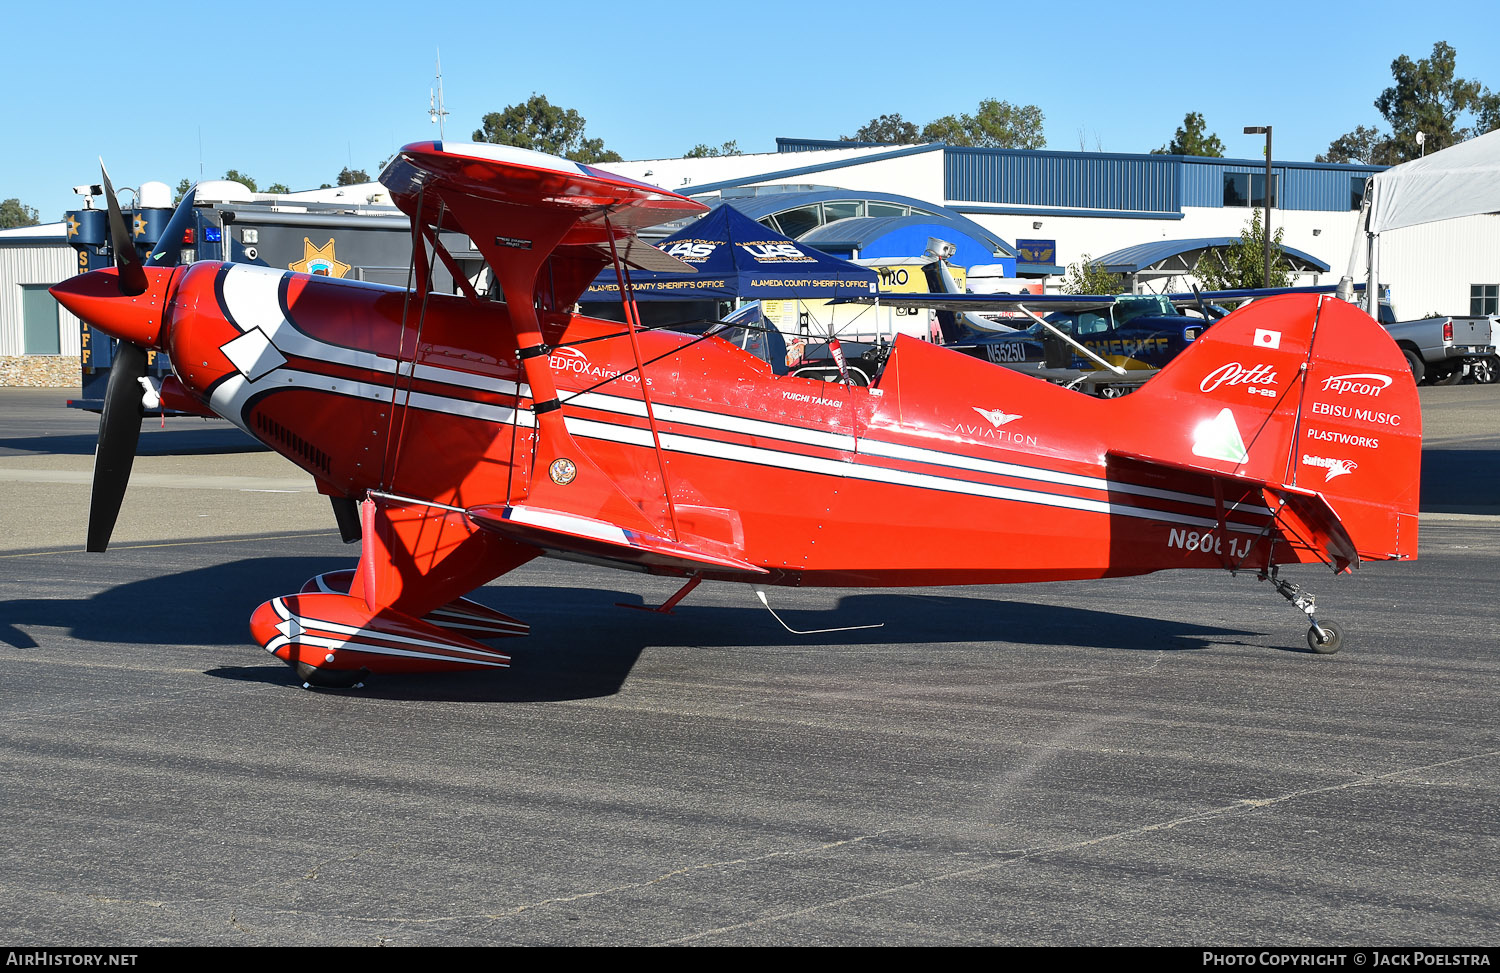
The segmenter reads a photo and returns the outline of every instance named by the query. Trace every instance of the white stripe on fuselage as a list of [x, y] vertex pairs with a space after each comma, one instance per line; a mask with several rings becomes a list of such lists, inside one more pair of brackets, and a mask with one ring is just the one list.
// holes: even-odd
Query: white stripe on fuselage
[[[272, 389], [288, 387], [326, 392], [387, 404], [391, 403], [392, 391], [390, 386], [361, 382], [283, 367], [253, 382], [236, 373], [230, 375], [214, 388], [210, 401], [211, 407], [247, 432], [251, 432], [244, 414], [244, 408], [255, 394]], [[412, 391], [408, 402], [406, 392], [398, 396], [401, 403], [420, 410], [443, 414], [464, 416], [486, 422], [531, 427], [535, 421], [532, 411], [487, 404], [461, 398]]]
[[[662, 421], [831, 450], [850, 455], [865, 455], [1102, 492], [1113, 492], [1204, 506], [1214, 506], [1213, 498], [920, 447], [758, 419], [664, 404], [653, 407], [656, 418]], [[830, 476], [1209, 527], [1218, 520], [1075, 496], [1021, 489], [733, 443], [680, 434], [664, 434], [661, 446], [671, 451]], [[282, 353], [392, 375], [399, 371], [395, 359], [317, 339], [294, 327], [280, 310], [280, 285], [287, 272], [236, 264], [226, 271], [222, 288], [231, 323], [244, 330], [259, 328]], [[392, 386], [351, 380], [282, 367], [252, 382], [239, 375], [231, 375], [217, 386], [209, 401], [214, 410], [250, 432], [242, 411], [253, 395], [287, 385], [389, 404]], [[485, 422], [533, 427], [534, 413], [440, 394], [411, 392], [409, 406], [434, 413], [459, 415]], [[530, 396], [528, 387], [503, 379], [425, 364], [415, 366], [416, 377], [435, 383], [503, 394]], [[567, 416], [567, 429], [576, 436], [652, 448], [651, 432], [633, 426]], [[567, 405], [641, 418], [647, 415], [643, 400], [585, 391], [564, 397]], [[1269, 514], [1262, 504], [1229, 504], [1229, 510]], [[1231, 530], [1254, 531], [1259, 528], [1230, 524]], [[399, 374], [411, 374], [411, 364], [402, 362]]]
[[[223, 297], [230, 321], [242, 331], [257, 329], [263, 332], [283, 354], [332, 363], [392, 375], [398, 372], [396, 360], [371, 351], [352, 348], [318, 339], [296, 328], [282, 313], [280, 298], [281, 282], [290, 272], [248, 265], [229, 265], [222, 282]], [[422, 364], [415, 367], [416, 378], [439, 383], [510, 395], [517, 394], [517, 385], [511, 381], [458, 370]], [[411, 362], [402, 361], [399, 372], [403, 376], [412, 374]]]
[[394, 361], [372, 352], [332, 344], [309, 336], [295, 328], [282, 313], [279, 288], [289, 272], [247, 265], [229, 265], [220, 282], [224, 305], [231, 322], [243, 331], [258, 329], [284, 354], [337, 363], [361, 369], [389, 373], [394, 371]]

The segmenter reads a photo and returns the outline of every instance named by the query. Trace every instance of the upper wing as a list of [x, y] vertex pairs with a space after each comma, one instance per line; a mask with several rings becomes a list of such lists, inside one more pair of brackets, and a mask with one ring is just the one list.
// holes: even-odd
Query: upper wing
[[587, 165], [517, 147], [484, 143], [418, 142], [403, 147], [380, 177], [398, 207], [419, 222], [466, 233], [493, 263], [492, 251], [531, 249], [531, 238], [507, 234], [505, 215], [512, 209], [529, 212], [548, 211], [565, 228], [551, 248], [575, 258], [606, 262], [611, 259], [611, 240], [623, 262], [645, 269], [692, 273], [696, 269], [635, 237], [639, 230], [706, 211], [707, 207], [691, 199]]
[[[840, 299], [844, 302], [872, 304], [879, 302], [896, 305], [960, 312], [1005, 311], [1025, 306], [1039, 313], [1065, 312], [1069, 313], [1107, 308], [1123, 299], [1142, 295], [995, 294], [971, 293], [897, 293], [880, 295], [864, 295]], [[1289, 294], [1322, 294], [1336, 292], [1336, 284], [1306, 287], [1282, 288], [1258, 288], [1190, 293], [1170, 293], [1158, 295], [1179, 306], [1193, 306], [1203, 301], [1240, 301]]]
[[566, 316], [541, 314], [572, 305], [605, 264], [616, 258], [653, 269], [696, 271], [693, 267], [638, 240], [637, 230], [707, 210], [701, 203], [576, 162], [506, 146], [425, 142], [405, 146], [380, 177], [396, 202], [418, 224], [464, 232], [485, 257], [504, 295], [520, 367], [531, 398], [536, 440], [525, 453], [534, 469], [547, 469], [562, 461], [572, 471], [566, 479], [532, 475], [523, 492], [525, 503], [481, 503], [466, 510], [472, 523], [535, 548], [669, 570], [764, 574], [727, 545], [703, 538], [667, 537], [624, 487], [601, 468], [567, 428], [549, 353], [566, 326]]
[[1118, 300], [1118, 296], [1098, 295], [986, 294], [970, 293], [887, 293], [878, 295], [863, 295], [839, 299], [842, 303], [885, 304], [959, 312], [1003, 311], [1014, 310], [1022, 306], [1031, 307], [1041, 313], [1060, 311], [1071, 312], [1106, 308]]

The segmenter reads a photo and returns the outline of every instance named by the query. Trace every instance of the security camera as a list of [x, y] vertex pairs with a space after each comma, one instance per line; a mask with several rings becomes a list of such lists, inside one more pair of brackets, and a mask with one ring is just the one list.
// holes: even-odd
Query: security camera
[[87, 197], [104, 194], [102, 185], [96, 184], [85, 184], [73, 187], [73, 192], [78, 195]]
[[926, 253], [939, 260], [946, 260], [956, 255], [956, 246], [952, 243], [935, 238], [928, 238]]

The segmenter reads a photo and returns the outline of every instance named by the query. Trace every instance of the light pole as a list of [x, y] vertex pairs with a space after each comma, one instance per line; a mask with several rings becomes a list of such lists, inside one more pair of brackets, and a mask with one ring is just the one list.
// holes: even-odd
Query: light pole
[[1272, 126], [1248, 126], [1244, 128], [1244, 134], [1264, 134], [1266, 139], [1265, 152], [1265, 175], [1264, 196], [1263, 241], [1264, 271], [1262, 287], [1270, 287], [1271, 251], [1271, 236], [1270, 219], [1272, 184], [1272, 163], [1271, 159], [1272, 143]]

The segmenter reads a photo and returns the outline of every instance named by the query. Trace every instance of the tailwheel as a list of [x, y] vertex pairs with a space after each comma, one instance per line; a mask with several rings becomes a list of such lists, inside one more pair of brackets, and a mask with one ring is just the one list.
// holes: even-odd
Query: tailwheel
[[1315, 596], [1294, 583], [1278, 577], [1277, 567], [1273, 565], [1268, 571], [1262, 571], [1258, 576], [1259, 580], [1271, 582], [1276, 591], [1304, 613], [1311, 624], [1307, 634], [1307, 644], [1315, 654], [1334, 654], [1342, 647], [1343, 629], [1338, 623], [1331, 621], [1319, 622], [1315, 614]]
[[1338, 652], [1341, 646], [1343, 635], [1342, 627], [1338, 623], [1326, 620], [1309, 628], [1307, 635], [1307, 642], [1310, 649], [1314, 652], [1320, 654], [1332, 654]]

